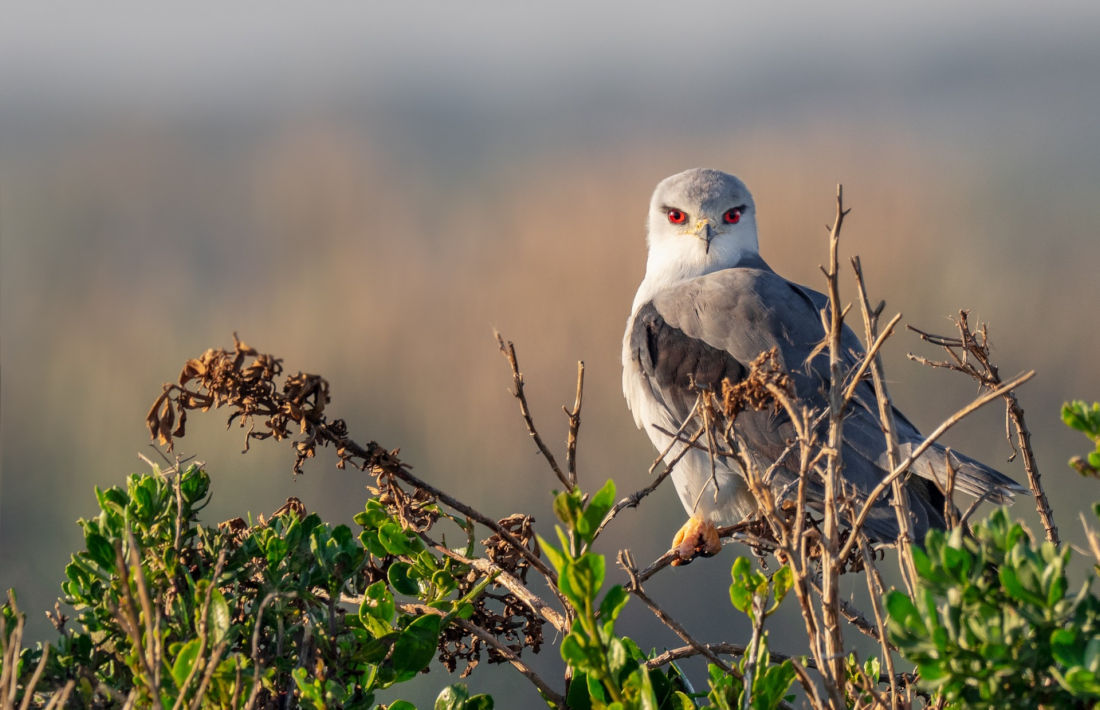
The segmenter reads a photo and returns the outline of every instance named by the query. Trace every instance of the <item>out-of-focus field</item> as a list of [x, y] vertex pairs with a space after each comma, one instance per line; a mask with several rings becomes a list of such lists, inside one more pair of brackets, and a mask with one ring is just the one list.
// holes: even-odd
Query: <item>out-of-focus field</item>
[[[1003, 374], [1034, 367], [1039, 375], [1020, 392], [1059, 523], [1070, 540], [1080, 541], [1078, 514], [1100, 491], [1064, 466], [1084, 442], [1063, 430], [1056, 410], [1066, 398], [1100, 399], [1100, 227], [1096, 119], [1073, 114], [1099, 105], [1096, 89], [1059, 65], [1019, 78], [969, 76], [962, 68], [927, 66], [948, 85], [917, 116], [906, 113], [920, 98], [873, 87], [844, 100], [800, 101], [804, 88], [791, 79], [754, 95], [761, 106], [747, 119], [680, 122], [666, 105], [646, 122], [641, 97], [579, 95], [548, 111], [550, 127], [531, 122], [542, 110], [528, 106], [479, 122], [457, 98], [452, 116], [445, 100], [406, 114], [332, 105], [304, 111], [188, 115], [124, 109], [60, 116], [47, 102], [0, 110], [0, 191], [2, 410], [2, 478], [0, 482], [0, 588], [16, 587], [38, 636], [48, 635], [40, 610], [52, 606], [68, 555], [82, 539], [74, 520], [94, 512], [93, 486], [119, 485], [149, 451], [143, 418], [150, 403], [187, 358], [209, 347], [231, 346], [234, 330], [251, 345], [284, 358], [287, 369], [323, 373], [333, 385], [332, 414], [346, 419], [354, 436], [398, 448], [419, 474], [492, 515], [533, 510], [544, 535], [549, 533], [551, 476], [522, 428], [492, 329], [515, 341], [543, 437], [561, 447], [578, 358], [588, 368], [579, 457], [582, 481], [592, 488], [611, 476], [623, 490], [644, 486], [654, 452], [634, 425], [620, 393], [620, 341], [629, 305], [644, 268], [644, 214], [653, 184], [668, 174], [697, 165], [725, 168], [747, 181], [759, 206], [762, 254], [781, 275], [818, 287], [837, 181], [853, 209], [842, 243], [846, 255], [861, 254], [873, 294], [922, 329], [946, 332], [958, 307], [988, 323]], [[287, 452], [266, 441], [242, 457], [243, 430], [225, 430], [217, 412], [194, 417], [181, 451], [205, 459], [215, 482], [207, 522], [276, 509], [291, 494], [332, 521], [348, 521], [362, 507], [364, 478], [322, 457], [294, 481]], [[928, 430], [975, 393], [971, 383], [905, 361], [907, 349], [937, 355], [903, 331], [885, 351], [894, 398], [917, 424]], [[678, 607], [689, 627], [732, 638], [740, 627], [701, 610], [725, 604], [729, 553], [653, 581], [655, 592], [698, 589]], [[661, 553], [683, 513], [670, 488], [620, 518], [606, 549], [631, 546], [640, 561]], [[951, 434], [949, 443], [994, 464], [1009, 458], [1002, 413], [993, 408]], [[622, 128], [607, 128], [618, 99], [627, 118]], [[643, 636], [644, 645], [676, 644], [673, 638]], [[1002, 468], [1023, 480], [1018, 460]], [[1036, 521], [1026, 499], [1016, 512]]]

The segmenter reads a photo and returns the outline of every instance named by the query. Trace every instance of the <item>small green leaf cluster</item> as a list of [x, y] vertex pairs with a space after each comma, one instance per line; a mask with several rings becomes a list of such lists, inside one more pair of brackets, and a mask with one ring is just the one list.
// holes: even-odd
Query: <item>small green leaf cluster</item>
[[[442, 629], [455, 617], [468, 617], [488, 578], [470, 586], [470, 569], [434, 555], [373, 497], [355, 520], [363, 529], [357, 537], [347, 525], [327, 525], [316, 515], [291, 511], [251, 527], [239, 520], [212, 529], [197, 522], [211, 484], [206, 472], [193, 465], [177, 475], [132, 475], [125, 485], [96, 491], [100, 514], [81, 522], [86, 548], [73, 555], [62, 586], [66, 599], [77, 615], [50, 652], [34, 690], [39, 700], [74, 680], [70, 705], [124, 704], [173, 706], [201, 700], [203, 707], [236, 708], [269, 704], [290, 697], [304, 707], [372, 707], [377, 692], [422, 673], [435, 655]], [[486, 696], [470, 697], [463, 686], [451, 686], [440, 695], [437, 708], [490, 708], [493, 702]], [[21, 650], [17, 672], [24, 682], [46, 652], [42, 645]], [[0, 608], [6, 629], [14, 629], [17, 613], [9, 604]], [[346, 602], [348, 598], [363, 598], [357, 609]]]
[[869, 657], [861, 666], [854, 652], [845, 659], [845, 674], [846, 678], [845, 695], [849, 707], [875, 707], [876, 699], [872, 693], [868, 691], [868, 687], [874, 687], [880, 681], [882, 666], [880, 660], [875, 657]]
[[751, 562], [746, 557], [738, 557], [734, 562], [731, 569], [732, 582], [730, 588], [731, 602], [735, 608], [746, 614], [754, 621], [761, 621], [775, 612], [793, 585], [793, 574], [790, 566], [783, 566], [769, 577], [753, 567]]
[[754, 630], [750, 647], [738, 663], [739, 677], [724, 673], [712, 664], [710, 670], [711, 692], [708, 696], [713, 706], [719, 708], [744, 707], [745, 679], [751, 678], [749, 706], [755, 710], [776, 707], [787, 698], [786, 694], [796, 677], [793, 665], [789, 659], [773, 665], [768, 649], [767, 632], [763, 630], [764, 621], [776, 611], [793, 586], [793, 571], [785, 565], [769, 576], [754, 568], [749, 559], [738, 556], [731, 567], [732, 582], [729, 591], [732, 605], [751, 619]]
[[[754, 664], [763, 670], [753, 678], [752, 689], [748, 707], [754, 710], [772, 710], [779, 707], [783, 701], [790, 701], [795, 696], [786, 694], [795, 678], [795, 671], [790, 661], [786, 660], [779, 664], [772, 664], [770, 653], [765, 644], [761, 644]], [[728, 673], [714, 664], [708, 664], [708, 680], [710, 691], [706, 697], [708, 703], [707, 707], [719, 710], [738, 710], [744, 707], [744, 694], [745, 690], [744, 673], [748, 658], [746, 655], [738, 665], [741, 676]], [[696, 705], [687, 705], [689, 709]]]
[[[764, 633], [752, 653], [745, 653], [733, 674], [713, 664], [709, 665], [709, 694], [695, 694], [680, 671], [672, 664], [664, 671], [646, 666], [648, 658], [631, 638], [616, 633], [615, 623], [629, 600], [629, 592], [622, 585], [614, 585], [601, 595], [606, 574], [605, 556], [590, 551], [600, 525], [615, 501], [615, 484], [610, 480], [589, 499], [578, 488], [557, 495], [553, 509], [566, 528], [556, 527], [560, 548], [540, 538], [540, 546], [558, 574], [558, 588], [572, 609], [573, 623], [560, 651], [572, 674], [566, 699], [570, 709], [588, 710], [644, 708], [648, 710], [687, 710], [699, 707], [743, 708], [747, 668], [754, 664], [749, 707], [759, 710], [779, 707], [796, 676], [790, 661], [772, 664]], [[746, 558], [738, 558], [733, 568], [730, 594], [734, 607], [749, 615], [759, 626], [779, 606], [792, 584], [791, 570], [786, 566], [769, 577], [755, 570]]]
[[1091, 469], [1092, 475], [1100, 475], [1100, 402], [1094, 402], [1091, 406], [1080, 400], [1064, 403], [1061, 412], [1062, 419], [1066, 425], [1083, 433], [1095, 444], [1095, 450], [1087, 454], [1087, 468], [1074, 466], [1083, 473]]
[[912, 548], [918, 579], [916, 601], [895, 590], [886, 597], [890, 636], [905, 658], [915, 663], [923, 686], [961, 708], [999, 708], [1072, 707], [1087, 699], [1090, 705], [1100, 699], [1100, 600], [1090, 589], [1091, 578], [1074, 594], [1070, 594], [1066, 570], [1071, 550], [1060, 549], [1049, 542], [1036, 543], [1028, 530], [1001, 508], [975, 527], [971, 538], [957, 528], [951, 532], [931, 531], [923, 548]]
[[673, 669], [666, 673], [644, 666], [645, 656], [631, 639], [615, 634], [615, 623], [629, 599], [627, 591], [620, 585], [614, 585], [600, 598], [605, 578], [606, 564], [604, 556], [589, 551], [599, 525], [614, 503], [615, 485], [610, 480], [588, 501], [578, 487], [557, 495], [554, 502], [554, 512], [567, 529], [556, 528], [561, 547], [556, 547], [540, 538], [540, 545], [558, 575], [558, 587], [572, 609], [574, 618], [570, 632], [562, 642], [561, 654], [573, 673], [567, 696], [568, 707], [578, 710], [610, 708], [654, 708], [693, 707], [680, 677]]

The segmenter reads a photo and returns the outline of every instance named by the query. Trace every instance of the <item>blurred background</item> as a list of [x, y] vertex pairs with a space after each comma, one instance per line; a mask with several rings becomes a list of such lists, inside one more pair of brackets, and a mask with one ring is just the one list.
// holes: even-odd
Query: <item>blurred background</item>
[[[551, 476], [522, 427], [492, 328], [515, 341], [540, 431], [561, 452], [578, 359], [588, 366], [579, 459], [583, 484], [593, 490], [610, 476], [623, 492], [645, 486], [654, 452], [627, 412], [620, 390], [620, 338], [645, 258], [643, 226], [650, 191], [661, 178], [694, 165], [725, 169], [745, 179], [757, 199], [763, 256], [784, 276], [818, 288], [838, 181], [852, 209], [841, 248], [862, 256], [872, 295], [922, 329], [947, 333], [959, 307], [988, 323], [1002, 374], [1035, 367], [1039, 375], [1019, 392], [1063, 536], [1080, 544], [1079, 513], [1100, 494], [1064, 464], [1086, 444], [1061, 426], [1057, 409], [1068, 398], [1100, 399], [1100, 212], [1100, 4], [1001, 2], [994, 9], [935, 0], [908, 7], [878, 3], [766, 5], [703, 0], [685, 4], [558, 2], [542, 8], [512, 2], [306, 5], [107, 2], [85, 7], [46, 2], [5, 6], [0, 27], [0, 423], [0, 588], [16, 587], [35, 638], [53, 635], [41, 611], [52, 607], [69, 553], [83, 540], [75, 519], [95, 513], [93, 490], [145, 469], [147, 407], [188, 358], [240, 338], [285, 360], [286, 370], [322, 373], [333, 385], [330, 412], [347, 420], [354, 437], [398, 448], [418, 474], [493, 516], [532, 511], [544, 536], [551, 531]], [[287, 450], [266, 441], [242, 457], [243, 432], [214, 413], [196, 416], [180, 451], [205, 460], [215, 482], [206, 522], [275, 510], [291, 494], [332, 522], [349, 522], [365, 501], [362, 474], [338, 471], [321, 456], [295, 481]], [[654, 579], [649, 589], [705, 641], [744, 641], [747, 628], [727, 604], [731, 551]], [[975, 394], [971, 382], [908, 362], [905, 352], [939, 355], [902, 331], [885, 352], [894, 399], [918, 425], [928, 430]], [[623, 515], [605, 541], [605, 553], [629, 546], [642, 564], [662, 553], [685, 514], [670, 487]], [[947, 441], [1023, 480], [997, 405], [952, 432]], [[483, 665], [468, 682], [474, 692], [522, 689], [514, 698], [537, 699], [517, 673]], [[644, 649], [681, 645], [632, 606], [625, 623]], [[420, 689], [396, 694], [424, 702], [446, 681], [432, 673]], [[1022, 499], [1014, 510], [1040, 531], [1031, 502]], [[772, 649], [799, 652], [797, 633]]]

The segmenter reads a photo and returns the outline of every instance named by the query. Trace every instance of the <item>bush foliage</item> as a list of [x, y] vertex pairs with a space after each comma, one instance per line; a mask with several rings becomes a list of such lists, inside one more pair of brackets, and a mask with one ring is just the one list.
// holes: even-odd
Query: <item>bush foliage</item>
[[[325, 523], [294, 499], [267, 520], [232, 520], [212, 528], [198, 520], [212, 483], [202, 467], [195, 466], [130, 476], [126, 485], [96, 491], [99, 515], [79, 521], [86, 543], [66, 568], [62, 591], [76, 618], [52, 615], [61, 635], [56, 644], [19, 649], [21, 618], [13, 596], [2, 608], [5, 683], [12, 705], [94, 707], [376, 707], [379, 692], [418, 676], [437, 656], [453, 671], [459, 658], [475, 666], [482, 650], [469, 647], [467, 635], [447, 632], [473, 619], [485, 628], [507, 617], [486, 608], [495, 577], [430, 547], [421, 533], [442, 515], [463, 534], [459, 557], [489, 559], [494, 541], [477, 544], [470, 521], [444, 512], [435, 501], [394, 503], [397, 488], [379, 483], [352, 527]], [[912, 553], [919, 580], [916, 599], [894, 589], [885, 598], [890, 638], [902, 658], [914, 664], [918, 687], [951, 707], [1089, 707], [1100, 701], [1100, 602], [1088, 579], [1074, 592], [1066, 575], [1071, 550], [1037, 540], [1002, 508], [967, 533], [934, 531]], [[707, 692], [696, 692], [674, 664], [659, 665], [615, 626], [631, 594], [622, 584], [606, 586], [606, 557], [591, 550], [596, 532], [617, 498], [611, 481], [590, 496], [576, 488], [556, 495], [557, 545], [539, 539], [539, 546], [554, 568], [572, 625], [558, 646], [571, 678], [560, 698], [546, 698], [573, 708], [775, 708], [791, 701], [797, 659], [771, 659], [763, 625], [793, 587], [789, 566], [765, 575], [743, 556], [731, 565], [730, 605], [752, 621], [753, 640], [731, 667], [710, 663]], [[859, 688], [869, 678], [881, 683], [879, 658], [860, 663], [850, 656], [848, 707], [874, 706], [876, 696]], [[441, 690], [435, 708], [492, 708], [493, 699], [452, 683]], [[538, 647], [540, 620], [511, 617], [527, 636], [513, 634], [512, 650]], [[413, 706], [397, 699], [386, 707], [403, 710]]]
[[[788, 447], [798, 461], [798, 480], [824, 486], [823, 512], [807, 507], [803, 484], [794, 496], [776, 489], [754, 460], [737, 458], [759, 515], [718, 532], [780, 562], [770, 574], [742, 556], [730, 567], [730, 612], [746, 616], [751, 632], [745, 644], [702, 642], [691, 635], [644, 590], [647, 579], [685, 558], [671, 551], [640, 571], [628, 550], [618, 553], [619, 583], [612, 583], [607, 556], [595, 550], [597, 538], [622, 509], [636, 506], [670, 475], [675, 459], [646, 488], [619, 499], [613, 481], [587, 493], [579, 483], [575, 464], [584, 369], [579, 366], [576, 405], [569, 411], [565, 466], [560, 466], [533, 426], [513, 346], [501, 340], [527, 430], [565, 490], [554, 493], [555, 542], [536, 536], [529, 514], [495, 520], [413, 475], [392, 450], [351, 440], [345, 421], [328, 418], [329, 386], [321, 376], [298, 373], [278, 383], [283, 363], [236, 340], [234, 350], [210, 350], [186, 363], [176, 384], [166, 385], [147, 416], [149, 431], [168, 451], [184, 433], [188, 412], [224, 407], [252, 441], [273, 438], [291, 443], [296, 474], [319, 447], [333, 446], [341, 466], [369, 472], [368, 497], [352, 525], [326, 523], [294, 498], [268, 518], [233, 519], [211, 527], [198, 519], [213, 484], [202, 466], [180, 463], [130, 476], [125, 485], [96, 491], [97, 515], [79, 521], [85, 542], [66, 568], [62, 592], [73, 619], [58, 604], [49, 615], [59, 635], [55, 644], [23, 644], [24, 616], [12, 591], [0, 609], [0, 708], [411, 708], [399, 686], [432, 668], [465, 678], [482, 664], [508, 664], [534, 686], [550, 707], [595, 710], [773, 709], [800, 704], [816, 708], [1100, 708], [1100, 601], [1091, 585], [1100, 567], [1100, 537], [1087, 522], [1084, 530], [1096, 563], [1076, 588], [1067, 575], [1071, 550], [1061, 542], [1043, 491], [1015, 390], [1032, 372], [1004, 383], [990, 360], [986, 330], [971, 331], [961, 311], [958, 337], [920, 335], [948, 352], [948, 361], [927, 363], [960, 372], [979, 381], [981, 394], [937, 429], [925, 445], [976, 407], [1002, 397], [1016, 433], [1045, 536], [1041, 541], [1001, 508], [971, 528], [954, 504], [950, 474], [944, 490], [947, 528], [910, 545], [904, 503], [896, 506], [901, 535], [894, 545], [873, 545], [859, 525], [873, 501], [850, 497], [842, 487], [841, 427], [857, 384], [872, 379], [893, 471], [872, 496], [901, 490], [915, 455], [904, 461], [894, 438], [881, 364], [872, 352], [844, 371], [838, 351], [844, 310], [837, 299], [836, 241], [844, 211], [839, 197], [831, 239], [826, 344], [833, 359], [828, 409], [814, 413], [794, 401], [764, 352], [742, 384], [722, 394], [700, 391], [682, 440], [736, 457], [743, 454], [732, 420], [746, 407], [784, 412], [799, 433]], [[643, 649], [618, 627], [626, 604], [641, 603], [686, 645], [661, 652]], [[770, 651], [767, 621], [793, 596], [806, 631], [806, 653], [790, 658]], [[1065, 405], [1062, 420], [1088, 437], [1095, 450], [1069, 464], [1085, 476], [1100, 475], [1100, 403]], [[440, 709], [492, 709], [495, 700], [447, 677], [433, 707]], [[867, 580], [873, 615], [865, 615], [838, 595], [840, 576], [861, 573]], [[879, 308], [872, 309], [854, 259], [867, 342], [881, 344], [900, 316], [878, 333]], [[565, 665], [562, 678], [545, 679], [529, 662], [546, 645], [554, 645]], [[706, 688], [695, 689], [675, 660], [695, 656], [707, 660]], [[863, 658], [846, 649], [845, 631], [873, 638], [881, 653]], [[896, 562], [903, 589], [888, 589], [878, 567], [886, 557]]]

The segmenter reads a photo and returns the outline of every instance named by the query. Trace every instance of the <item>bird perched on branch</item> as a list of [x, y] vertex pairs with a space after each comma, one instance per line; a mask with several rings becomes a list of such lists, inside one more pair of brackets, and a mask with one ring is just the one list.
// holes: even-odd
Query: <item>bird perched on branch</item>
[[[721, 394], [724, 379], [733, 385], [747, 378], [752, 361], [773, 348], [779, 367], [787, 373], [795, 400], [818, 413], [828, 409], [829, 353], [818, 347], [826, 338], [822, 315], [829, 313], [827, 296], [778, 276], [759, 255], [755, 206], [750, 192], [737, 177], [715, 170], [691, 169], [660, 181], [651, 199], [648, 218], [648, 258], [645, 276], [634, 299], [623, 342], [623, 391], [636, 422], [669, 463], [677, 459], [671, 474], [678, 495], [690, 517], [672, 543], [680, 562], [715, 553], [721, 547], [715, 526], [737, 523], [755, 513], [758, 504], [746, 484], [741, 465], [731, 450], [715, 450], [719, 430], [688, 443], [693, 430], [721, 425], [702, 416], [697, 406], [701, 390]], [[841, 477], [844, 494], [856, 500], [869, 494], [890, 472], [886, 443], [872, 385], [861, 382], [844, 418]], [[904, 489], [911, 513], [911, 532], [919, 541], [929, 528], [943, 528], [944, 489], [948, 476], [948, 451], [936, 443], [915, 461]], [[763, 471], [777, 461], [796, 436], [793, 424], [782, 407], [742, 410], [733, 421], [732, 431], [741, 451]], [[1022, 488], [1008, 477], [967, 456], [950, 451], [955, 490], [996, 502], [1008, 502]], [[886, 493], [871, 508], [863, 529], [872, 540], [891, 541], [898, 536], [898, 523]], [[789, 499], [799, 472], [797, 453], [775, 468], [771, 489]], [[893, 410], [902, 458], [924, 439], [900, 412]], [[846, 325], [841, 336], [842, 359], [849, 371], [863, 355], [863, 346]], [[820, 509], [824, 490], [819, 476], [812, 476], [806, 488], [808, 503]]]

